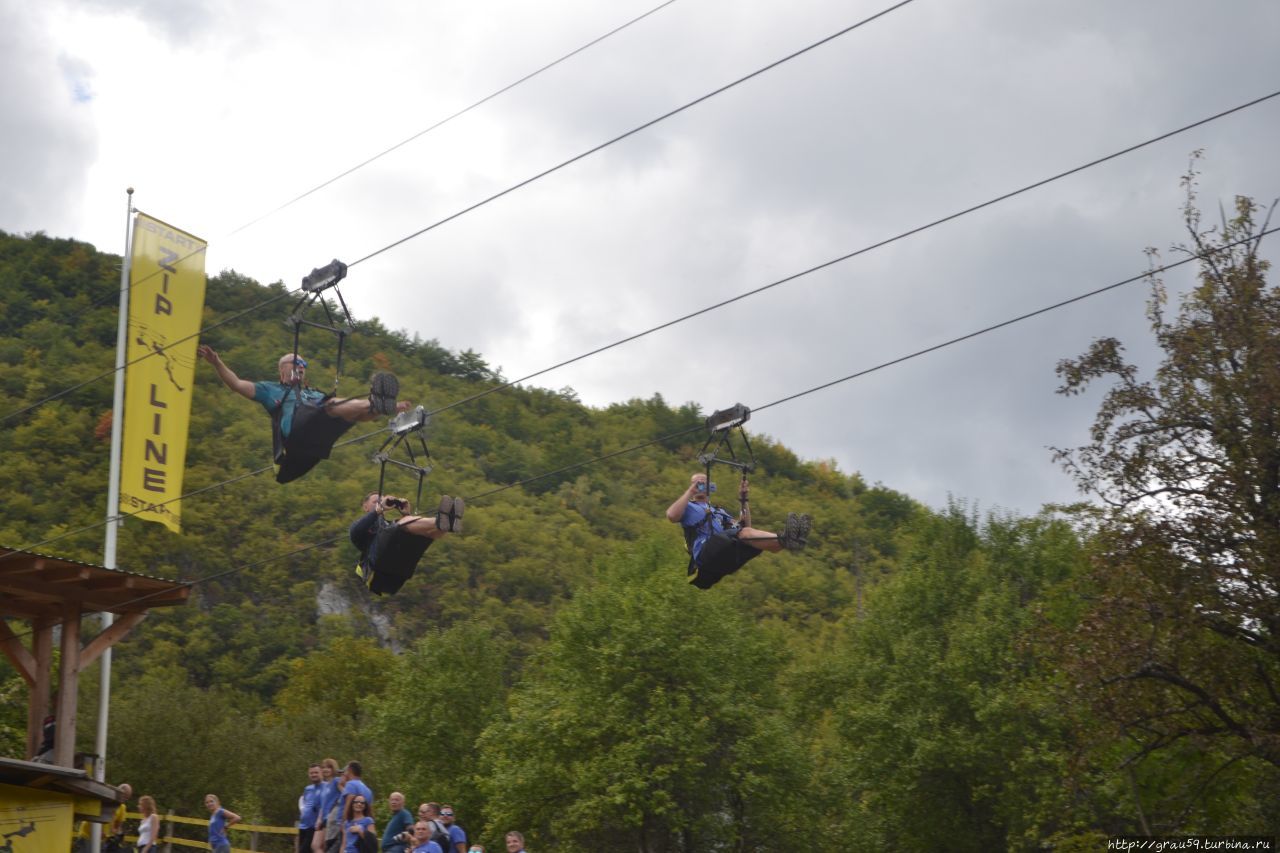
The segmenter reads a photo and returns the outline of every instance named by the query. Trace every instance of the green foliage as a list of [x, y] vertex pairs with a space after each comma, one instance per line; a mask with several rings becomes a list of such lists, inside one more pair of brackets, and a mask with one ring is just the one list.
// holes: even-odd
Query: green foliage
[[871, 595], [864, 616], [846, 624], [809, 695], [833, 728], [838, 758], [822, 760], [828, 788], [826, 835], [855, 840], [856, 849], [937, 850], [986, 850], [1020, 846], [1042, 791], [1058, 784], [1051, 748], [1064, 738], [1051, 708], [1036, 702], [1038, 669], [1016, 642], [1030, 622], [1029, 604], [1048, 586], [1068, 576], [1080, 555], [1074, 536], [1065, 524], [1044, 519], [1024, 520], [989, 519], [981, 528], [956, 505], [945, 515], [920, 519], [905, 537], [900, 569]]
[[771, 683], [782, 662], [778, 648], [722, 599], [701, 594], [668, 571], [680, 554], [667, 543], [642, 542], [623, 555], [605, 562], [598, 582], [584, 589], [556, 616], [547, 645], [540, 650], [508, 702], [509, 717], [485, 730], [481, 742], [483, 782], [494, 826], [527, 826], [531, 843], [560, 850], [779, 850], [771, 825], [772, 815], [793, 801], [802, 774], [800, 744], [782, 720]]
[[[1077, 394], [1099, 379], [1113, 382], [1100, 406], [1088, 445], [1057, 454], [1084, 488], [1104, 499], [1108, 510], [1095, 514], [1097, 556], [1094, 569], [1077, 587], [1092, 597], [1077, 623], [1055, 633], [1064, 665], [1094, 711], [1109, 722], [1112, 733], [1133, 743], [1124, 762], [1133, 769], [1136, 799], [1148, 802], [1143, 822], [1157, 832], [1218, 823], [1222, 794], [1236, 785], [1274, 791], [1280, 775], [1280, 421], [1280, 291], [1266, 282], [1269, 263], [1259, 255], [1264, 226], [1252, 199], [1237, 197], [1233, 217], [1206, 229], [1196, 206], [1194, 171], [1186, 177], [1185, 221], [1191, 244], [1179, 248], [1200, 258], [1198, 281], [1169, 318], [1163, 284], [1154, 278], [1148, 318], [1163, 360], [1148, 381], [1125, 358], [1119, 340], [1099, 339], [1083, 356], [1059, 364], [1064, 394]], [[1274, 833], [1276, 821], [1247, 824]]]
[[[1131, 661], [1158, 604], [1160, 648], [1205, 671], [1221, 658], [1223, 694], [1242, 661], [1228, 640], [1205, 635], [1185, 590], [1147, 561], [1083, 571], [1084, 553], [1107, 558], [1117, 541], [1048, 517], [975, 519], [959, 505], [939, 514], [827, 461], [804, 461], [777, 440], [752, 436], [760, 466], [751, 478], [755, 526], [778, 530], [788, 510], [812, 513], [816, 530], [804, 554], [767, 554], [705, 593], [685, 584], [683, 538], [662, 512], [687, 484], [702, 437], [698, 404], [669, 405], [659, 394], [591, 410], [569, 389], [508, 388], [438, 413], [427, 431], [434, 470], [420, 501], [428, 511], [440, 493], [467, 496], [466, 534], [438, 540], [397, 596], [372, 597], [351, 572], [357, 555], [345, 536], [363, 495], [377, 484], [374, 425], [358, 427], [325, 464], [283, 488], [270, 478], [269, 421], [260, 408], [227, 391], [204, 364], [198, 365], [186, 475], [182, 535], [132, 519], [121, 530], [118, 563], [126, 569], [195, 583], [188, 605], [156, 609], [115, 651], [108, 772], [183, 814], [202, 816], [201, 797], [210, 790], [252, 821], [290, 825], [309, 763], [325, 757], [362, 760], [374, 791], [453, 803], [473, 838], [500, 850], [505, 829], [522, 829], [535, 849], [677, 851], [808, 849], [1094, 849], [1105, 835], [1151, 828], [1219, 833], [1274, 825], [1280, 785], [1261, 758], [1192, 738], [1133, 764], [1133, 734], [1081, 687], [1098, 681], [1085, 665]], [[0, 380], [8, 404], [0, 436], [0, 544], [20, 547], [60, 537], [37, 550], [94, 562], [99, 554], [105, 499], [119, 259], [74, 241], [0, 234]], [[378, 319], [361, 319], [346, 344], [339, 394], [359, 395], [371, 370], [395, 370], [408, 398], [434, 409], [490, 390], [503, 380], [479, 355], [385, 328]], [[204, 337], [243, 378], [271, 377], [277, 356], [291, 345], [286, 289], [227, 271], [208, 280]], [[23, 748], [22, 679], [0, 662], [0, 752]], [[331, 339], [309, 329], [302, 340], [313, 383], [330, 388], [337, 354]], [[96, 667], [82, 676], [79, 748], [91, 743]], [[1171, 705], [1167, 693], [1149, 692], [1127, 706], [1155, 713]], [[392, 470], [386, 489], [415, 499], [413, 478]], [[1257, 702], [1260, 681], [1229, 701]], [[1266, 390], [1264, 365], [1246, 372]]]
[[481, 732], [500, 715], [513, 674], [513, 640], [504, 628], [473, 620], [455, 624], [450, 630], [429, 630], [410, 651], [399, 657], [388, 673], [386, 696], [368, 703], [371, 718], [370, 737], [380, 746], [373, 762], [388, 788], [411, 792], [428, 792], [435, 801], [450, 803], [476, 827], [482, 821], [485, 798], [479, 788], [481, 779], [475, 758]]

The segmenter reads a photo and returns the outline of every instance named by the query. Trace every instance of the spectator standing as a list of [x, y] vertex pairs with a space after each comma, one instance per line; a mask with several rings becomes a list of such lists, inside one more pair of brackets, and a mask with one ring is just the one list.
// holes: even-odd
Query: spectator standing
[[509, 831], [505, 837], [506, 846], [508, 853], [526, 853], [524, 846], [524, 839], [522, 834], [517, 831]]
[[431, 839], [432, 831], [431, 823], [426, 820], [420, 820], [415, 823], [413, 830], [414, 846], [411, 853], [444, 853], [440, 845]]
[[419, 820], [426, 820], [431, 830], [430, 838], [439, 845], [443, 853], [453, 853], [450, 843], [450, 835], [447, 827], [441, 818], [441, 805], [433, 801], [420, 805]]
[[141, 815], [136, 846], [137, 853], [150, 853], [154, 847], [158, 838], [159, 828], [159, 821], [155, 799], [149, 795], [144, 795], [139, 798], [139, 811]]
[[362, 766], [360, 762], [352, 760], [347, 763], [342, 775], [342, 812], [344, 816], [348, 813], [350, 803], [354, 797], [362, 795], [365, 799], [367, 812], [372, 814], [374, 798], [373, 792], [362, 780]]
[[456, 824], [454, 808], [448, 804], [442, 804], [440, 812], [440, 819], [448, 831], [450, 839], [450, 846], [444, 853], [468, 853], [467, 846], [467, 836], [465, 830]]
[[388, 803], [391, 814], [382, 838], [381, 849], [384, 853], [404, 853], [408, 847], [408, 839], [412, 837], [413, 816], [405, 807], [405, 796], [399, 792], [393, 792], [388, 799]]
[[203, 802], [210, 813], [210, 818], [208, 828], [208, 842], [213, 853], [230, 853], [231, 847], [227, 832], [228, 828], [241, 820], [240, 815], [223, 808], [218, 797], [213, 794], [207, 794]]
[[311, 849], [316, 827], [319, 821], [322, 779], [321, 766], [317, 763], [309, 765], [308, 772], [309, 784], [304, 787], [300, 800], [300, 812], [295, 852], [300, 853], [308, 853]]
[[326, 758], [320, 764], [321, 776], [319, 810], [318, 819], [312, 842], [312, 853], [325, 853], [327, 846], [339, 847], [341, 842], [341, 814], [339, 807], [341, 792], [339, 785], [339, 769], [336, 760], [332, 758]]
[[376, 832], [371, 801], [362, 794], [354, 794], [348, 799], [343, 818], [344, 846], [344, 853], [360, 853], [365, 844], [365, 836], [370, 835], [375, 838], [376, 848]]

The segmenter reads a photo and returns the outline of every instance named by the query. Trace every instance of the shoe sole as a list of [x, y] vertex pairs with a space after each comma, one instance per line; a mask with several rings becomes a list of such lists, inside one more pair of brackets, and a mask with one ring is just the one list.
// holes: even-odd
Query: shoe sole
[[443, 495], [440, 500], [435, 520], [437, 529], [446, 532], [451, 532], [451, 522], [450, 517], [453, 512], [454, 503], [453, 498], [447, 495]]
[[806, 539], [811, 523], [809, 516], [789, 513], [784, 528], [784, 533], [780, 540], [785, 549], [793, 552], [803, 549], [806, 543]]
[[399, 387], [398, 379], [393, 374], [385, 372], [374, 373], [371, 379], [370, 398], [370, 404], [375, 414], [384, 415], [394, 415], [396, 411], [396, 405]]
[[453, 508], [450, 521], [450, 533], [462, 533], [462, 519], [465, 508], [465, 503], [463, 497], [457, 497], [453, 499]]

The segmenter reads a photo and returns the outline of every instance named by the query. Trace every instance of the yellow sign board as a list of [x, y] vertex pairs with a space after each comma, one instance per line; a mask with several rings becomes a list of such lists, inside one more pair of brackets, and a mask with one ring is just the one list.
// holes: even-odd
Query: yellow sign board
[[0, 785], [0, 853], [66, 853], [70, 849], [74, 807], [74, 799], [67, 795], [8, 785]]
[[130, 284], [126, 380], [120, 483], [120, 511], [165, 524], [172, 532], [180, 532], [182, 487], [199, 330], [203, 314], [205, 287], [205, 242], [139, 212], [135, 218]]

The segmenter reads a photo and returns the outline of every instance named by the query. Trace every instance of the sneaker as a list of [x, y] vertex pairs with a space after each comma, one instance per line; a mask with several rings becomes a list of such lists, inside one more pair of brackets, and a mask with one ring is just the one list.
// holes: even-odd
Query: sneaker
[[393, 373], [380, 371], [373, 374], [371, 378], [371, 383], [369, 399], [372, 412], [381, 415], [396, 415], [396, 406], [399, 387], [398, 380]]
[[802, 545], [807, 545], [807, 539], [812, 527], [812, 517], [808, 514], [800, 514], [798, 517], [798, 523], [799, 529], [798, 534], [798, 538]]
[[463, 497], [453, 498], [445, 494], [441, 498], [436, 517], [436, 526], [438, 530], [449, 533], [460, 533], [462, 529], [462, 518], [465, 508]]
[[807, 538], [812, 522], [810, 515], [804, 514], [789, 513], [787, 517], [783, 532], [778, 538], [784, 549], [794, 552], [802, 550], [807, 542]]

